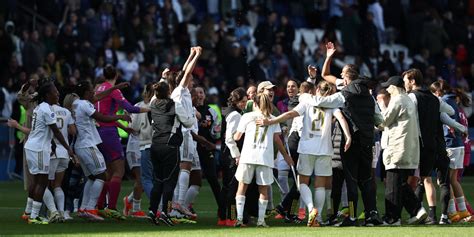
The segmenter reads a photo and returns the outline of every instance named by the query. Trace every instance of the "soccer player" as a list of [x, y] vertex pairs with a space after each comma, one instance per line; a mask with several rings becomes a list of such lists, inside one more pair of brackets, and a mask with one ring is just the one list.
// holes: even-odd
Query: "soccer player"
[[[105, 159], [107, 167], [107, 181], [104, 186], [98, 202], [99, 214], [104, 217], [109, 217], [121, 220], [127, 218], [118, 212], [116, 207], [118, 196], [120, 193], [121, 184], [125, 169], [125, 159], [121, 142], [118, 133], [116, 121], [106, 122], [99, 121], [98, 131], [103, 142], [98, 146]], [[104, 115], [114, 116], [120, 106], [130, 113], [145, 113], [150, 110], [147, 108], [142, 108], [131, 105], [123, 96], [119, 89], [115, 89], [112, 93], [96, 103], [95, 106], [98, 112]], [[97, 87], [96, 94], [98, 94], [114, 86], [118, 77], [118, 73], [114, 67], [108, 64], [102, 71], [106, 81]], [[106, 194], [108, 194], [107, 208], [105, 208], [105, 202]]]
[[74, 156], [74, 153], [67, 143], [56, 125], [57, 120], [56, 115], [52, 109], [52, 105], [57, 104], [59, 99], [59, 93], [54, 84], [49, 81], [39, 87], [37, 98], [41, 103], [34, 109], [32, 119], [32, 124], [28, 139], [24, 147], [29, 171], [33, 177], [33, 182], [30, 186], [28, 203], [31, 199], [31, 214], [27, 223], [36, 224], [48, 224], [48, 222], [42, 220], [38, 217], [46, 187], [47, 187], [51, 152], [51, 141], [54, 135], [62, 145], [66, 148], [69, 156]]
[[[126, 156], [129, 167], [135, 180], [133, 190], [130, 194], [123, 199], [124, 204], [123, 215], [140, 218], [146, 217], [146, 215], [141, 209], [141, 199], [143, 190], [149, 199], [153, 185], [152, 182], [152, 171], [153, 173], [150, 157], [150, 151], [152, 135], [151, 116], [147, 113], [131, 114], [132, 122], [128, 125], [134, 131], [129, 134]], [[142, 94], [143, 100], [134, 106], [140, 107], [149, 108], [149, 103], [154, 93], [153, 85], [150, 83], [146, 85]]]
[[102, 143], [95, 124], [95, 120], [102, 122], [111, 122], [119, 120], [131, 121], [129, 115], [115, 115], [109, 116], [99, 113], [91, 102], [94, 100], [94, 93], [92, 85], [89, 81], [81, 81], [76, 87], [76, 92], [80, 99], [73, 102], [73, 109], [76, 122], [77, 132], [77, 138], [74, 147], [79, 158], [82, 169], [87, 179], [84, 188], [82, 201], [80, 209], [80, 216], [93, 220], [104, 220], [98, 214], [96, 207], [99, 196], [102, 191], [106, 177], [105, 173], [106, 169], [105, 162], [102, 153], [98, 150], [97, 145]]
[[[326, 194], [325, 186], [327, 181], [332, 175], [332, 155], [334, 154], [332, 143], [332, 117], [334, 116], [340, 123], [345, 136], [345, 142], [344, 151], [348, 150], [351, 144], [351, 136], [348, 125], [341, 112], [337, 109], [324, 109], [313, 105], [312, 100], [305, 100], [292, 110], [277, 117], [271, 120], [263, 121], [263, 124], [272, 124], [277, 123], [299, 116], [303, 116], [303, 124], [302, 133], [298, 148], [299, 157], [297, 167], [299, 175], [300, 187], [301, 196], [310, 212], [307, 225], [311, 227], [319, 226], [322, 221], [321, 212], [324, 206]], [[333, 93], [333, 87], [328, 83], [323, 81], [318, 84], [316, 92], [316, 96], [326, 96]], [[308, 186], [310, 177], [314, 173], [316, 176], [315, 185], [315, 196], [316, 206], [314, 208], [312, 194]]]
[[[49, 175], [50, 185], [53, 190], [55, 203], [60, 215], [62, 220], [65, 218], [64, 213], [65, 197], [64, 192], [61, 188], [66, 169], [68, 168], [69, 162], [69, 156], [65, 147], [63, 147], [57, 139], [55, 139], [56, 149], [55, 153], [51, 156], [50, 167]], [[70, 111], [65, 108], [55, 104], [52, 108], [56, 115], [57, 119], [56, 123], [58, 128], [61, 132], [64, 138], [66, 138], [68, 138], [68, 134], [74, 137], [76, 133], [76, 129], [74, 125], [75, 122]], [[51, 204], [47, 204], [47, 206], [51, 206]], [[66, 139], [66, 143], [68, 140]]]
[[279, 151], [281, 152], [289, 165], [293, 165], [293, 161], [286, 151], [279, 137], [281, 132], [279, 125], [275, 125], [260, 127], [255, 123], [256, 119], [263, 117], [268, 118], [272, 117], [271, 113], [273, 109], [271, 100], [267, 94], [259, 93], [255, 99], [255, 107], [256, 111], [244, 114], [241, 119], [238, 126], [237, 131], [234, 135], [234, 140], [239, 141], [244, 133], [246, 134], [240, 158], [236, 159], [238, 166], [235, 176], [239, 183], [236, 195], [237, 219], [235, 226], [239, 227], [243, 225], [243, 215], [245, 203], [245, 194], [248, 186], [255, 176], [260, 195], [258, 202], [258, 217], [257, 226], [268, 227], [264, 220], [265, 216], [265, 212], [268, 204], [268, 186], [273, 183], [273, 164], [274, 152], [273, 143], [275, 142]]

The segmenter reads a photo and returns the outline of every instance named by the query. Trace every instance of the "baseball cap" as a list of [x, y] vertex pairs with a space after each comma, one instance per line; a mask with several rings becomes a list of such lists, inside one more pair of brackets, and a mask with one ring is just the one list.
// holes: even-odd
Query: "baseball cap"
[[386, 82], [380, 84], [384, 88], [390, 87], [388, 86], [393, 85], [397, 87], [404, 88], [404, 82], [402, 77], [398, 76], [391, 76]]
[[271, 83], [273, 82], [268, 81], [264, 81], [260, 83], [259, 82], [257, 89], [257, 93], [260, 92], [261, 92], [265, 89], [270, 89], [276, 86]]

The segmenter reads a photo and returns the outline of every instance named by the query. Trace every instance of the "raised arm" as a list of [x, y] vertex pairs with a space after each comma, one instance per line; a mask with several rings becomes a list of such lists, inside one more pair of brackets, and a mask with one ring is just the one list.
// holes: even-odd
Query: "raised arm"
[[184, 65], [183, 66], [182, 70], [185, 71], [187, 67], [188, 67], [190, 62], [191, 62], [194, 57], [196, 53], [195, 47], [191, 47], [190, 49], [190, 53]]
[[188, 86], [189, 82], [191, 79], [191, 75], [200, 56], [202, 52], [202, 48], [200, 47], [194, 47], [190, 50], [193, 51], [193, 48], [195, 52], [189, 63], [186, 66], [184, 69], [184, 74], [183, 78], [180, 83], [180, 87], [181, 85], [184, 89], [185, 88]]
[[336, 51], [334, 44], [332, 42], [328, 42], [326, 45], [326, 49], [327, 49], [326, 53], [326, 57], [325, 61], [323, 65], [321, 74], [323, 79], [326, 81], [335, 85], [336, 83], [336, 77], [330, 74], [330, 67], [332, 59], [332, 57]]

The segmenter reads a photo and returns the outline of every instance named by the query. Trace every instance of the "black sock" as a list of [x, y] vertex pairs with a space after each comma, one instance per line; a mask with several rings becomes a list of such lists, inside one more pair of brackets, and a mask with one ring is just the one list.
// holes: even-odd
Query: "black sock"
[[436, 206], [430, 206], [429, 209], [429, 217], [436, 220]]

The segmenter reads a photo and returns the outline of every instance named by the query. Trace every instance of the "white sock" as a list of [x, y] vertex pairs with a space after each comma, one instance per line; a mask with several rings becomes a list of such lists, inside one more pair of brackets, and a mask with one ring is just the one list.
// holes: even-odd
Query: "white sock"
[[32, 206], [32, 210], [30, 215], [30, 219], [34, 219], [38, 217], [42, 204], [41, 202], [33, 201]]
[[134, 193], [133, 190], [127, 197], [128, 202], [131, 203], [133, 201], [133, 197]]
[[104, 184], [104, 180], [98, 179], [97, 179], [93, 181], [93, 183], [90, 188], [89, 201], [86, 209], [88, 210], [92, 210], [95, 209], [100, 195], [102, 191]]
[[326, 194], [325, 187], [318, 187], [316, 188], [315, 189], [314, 198], [316, 207], [318, 211], [317, 219], [320, 223], [322, 220], [322, 211], [324, 207], [325, 200]]
[[460, 212], [465, 211], [467, 210], [464, 196], [462, 196], [457, 198], [456, 197], [456, 202], [458, 206], [458, 209]]
[[299, 208], [305, 208], [305, 204], [302, 198], [300, 196], [299, 201]]
[[32, 210], [33, 203], [33, 199], [29, 197], [28, 196], [25, 209], [25, 213], [30, 214], [31, 214]]
[[178, 185], [178, 203], [182, 205], [183, 204], [185, 199], [186, 193], [189, 187], [190, 173], [191, 172], [185, 169], [181, 169], [179, 174]]
[[65, 198], [64, 192], [63, 191], [61, 187], [58, 187], [54, 189], [54, 197], [57, 208], [61, 213], [64, 212]]
[[341, 203], [342, 207], [347, 207], [349, 206], [347, 193], [347, 189], [346, 182], [344, 181], [341, 192]]
[[448, 212], [449, 214], [453, 214], [457, 212], [456, 211], [455, 203], [454, 199], [450, 199], [448, 205]]
[[330, 189], [325, 189], [325, 196], [326, 206], [326, 210], [331, 210], [332, 208], [332, 201], [331, 196], [332, 190]]
[[[89, 205], [90, 195], [90, 189], [93, 184], [94, 181], [90, 179], [87, 179], [87, 181], [84, 186], [82, 200], [80, 208], [82, 210], [87, 209], [88, 203]], [[98, 194], [100, 195], [100, 193]]]
[[314, 207], [313, 204], [312, 195], [311, 191], [307, 185], [303, 183], [304, 184], [300, 184], [300, 196], [306, 205], [308, 209], [308, 212], [311, 212]]
[[283, 200], [283, 199], [289, 191], [288, 176], [289, 172], [287, 171], [278, 171], [278, 182], [280, 185], [282, 189], [281, 191], [280, 189], [281, 195], [281, 200]]
[[177, 202], [176, 203], [178, 202], [179, 194], [179, 182], [178, 182], [175, 187], [173, 195], [173, 202]]
[[237, 220], [243, 221], [243, 215], [245, 203], [246, 197], [242, 195], [236, 195], [236, 202], [237, 216]]
[[57, 212], [57, 208], [56, 207], [54, 198], [51, 192], [48, 188], [46, 188], [43, 197], [43, 201], [46, 206], [50, 212]]
[[260, 199], [259, 198], [258, 213], [258, 222], [263, 222], [265, 218], [265, 212], [269, 201], [268, 200]]
[[79, 198], [78, 200], [77, 198], [73, 200], [73, 212], [77, 212], [77, 211], [79, 208]]
[[268, 197], [267, 204], [268, 202], [266, 209], [268, 210], [272, 210], [274, 209], [273, 200], [273, 192], [272, 185], [269, 185], [268, 190]]
[[132, 202], [133, 202], [133, 206], [132, 211], [135, 212], [140, 211], [141, 209], [141, 199], [133, 199]]
[[187, 207], [191, 204], [195, 202], [194, 201], [197, 195], [199, 194], [200, 186], [196, 185], [191, 185], [188, 189], [186, 193], [186, 195], [184, 203], [185, 207]]

